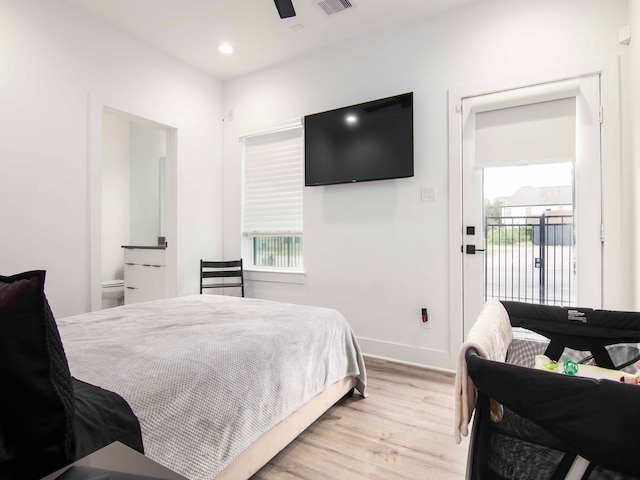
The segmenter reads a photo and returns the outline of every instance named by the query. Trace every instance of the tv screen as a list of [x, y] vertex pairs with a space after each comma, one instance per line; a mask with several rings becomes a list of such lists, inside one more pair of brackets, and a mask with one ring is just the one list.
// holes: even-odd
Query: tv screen
[[414, 176], [413, 111], [413, 92], [305, 116], [304, 121], [305, 151], [305, 186], [315, 186], [408, 177]]

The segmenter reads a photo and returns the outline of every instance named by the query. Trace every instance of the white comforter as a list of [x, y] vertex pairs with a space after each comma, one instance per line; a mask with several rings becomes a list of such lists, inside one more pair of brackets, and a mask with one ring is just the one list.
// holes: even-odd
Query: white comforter
[[127, 400], [140, 420], [146, 455], [193, 480], [210, 480], [256, 439], [328, 386], [347, 375], [358, 376], [358, 390], [364, 395], [366, 375], [358, 344], [345, 318], [335, 310], [252, 299], [213, 295], [194, 295], [109, 309], [61, 319], [58, 323], [72, 376], [118, 393]]

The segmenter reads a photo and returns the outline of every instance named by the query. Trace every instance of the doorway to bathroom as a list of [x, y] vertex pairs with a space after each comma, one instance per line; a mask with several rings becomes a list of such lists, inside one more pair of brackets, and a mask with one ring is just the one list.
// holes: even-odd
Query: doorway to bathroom
[[89, 164], [90, 177], [91, 289], [90, 307], [91, 311], [122, 304], [124, 288], [124, 263], [123, 246], [166, 247], [166, 289], [169, 296], [176, 296], [177, 247], [176, 193], [177, 127], [154, 113], [142, 112], [128, 105], [113, 106], [92, 97], [90, 114], [91, 118]]
[[165, 217], [166, 207], [166, 155], [167, 139], [166, 129], [151, 125], [104, 108], [102, 119], [101, 176], [101, 274], [102, 308], [116, 307], [124, 302], [124, 279], [123, 244], [149, 247], [166, 245]]

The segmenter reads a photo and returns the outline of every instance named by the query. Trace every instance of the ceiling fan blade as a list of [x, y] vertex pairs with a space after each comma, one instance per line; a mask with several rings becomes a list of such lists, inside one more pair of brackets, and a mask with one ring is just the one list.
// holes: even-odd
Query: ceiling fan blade
[[293, 5], [292, 0], [274, 0], [276, 6], [281, 19], [288, 18], [292, 17], [296, 15]]

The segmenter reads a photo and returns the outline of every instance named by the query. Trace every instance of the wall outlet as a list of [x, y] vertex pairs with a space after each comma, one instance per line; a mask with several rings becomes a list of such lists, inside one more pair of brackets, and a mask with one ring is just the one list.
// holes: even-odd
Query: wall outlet
[[432, 319], [430, 317], [430, 313], [427, 308], [422, 307], [424, 308], [421, 308], [421, 326], [424, 328], [431, 328]]

